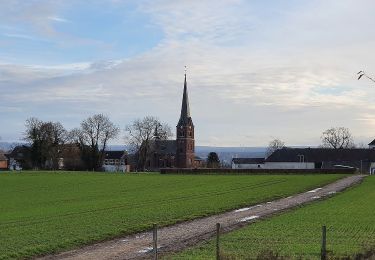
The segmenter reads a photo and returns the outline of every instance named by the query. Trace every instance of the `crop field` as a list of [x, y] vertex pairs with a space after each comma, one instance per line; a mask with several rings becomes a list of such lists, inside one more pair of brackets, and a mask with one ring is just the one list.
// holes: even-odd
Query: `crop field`
[[[221, 236], [220, 242], [222, 255], [228, 257], [225, 259], [254, 259], [259, 256], [268, 254], [300, 259], [320, 259], [322, 225], [327, 225], [327, 248], [329, 257], [351, 257], [363, 253], [375, 252], [375, 177], [366, 177], [363, 183], [327, 200], [314, 203], [281, 215], [258, 221], [244, 228]], [[215, 240], [207, 243], [185, 251], [180, 254], [172, 256], [173, 259], [216, 259]]]
[[164, 225], [217, 213], [234, 208], [258, 203], [304, 191], [334, 181], [344, 175], [298, 175], [284, 176], [280, 175], [266, 176], [209, 176], [142, 174], [116, 174], [64, 172], [24, 172], [22, 173], [0, 173], [0, 259], [21, 258], [61, 251], [97, 241], [150, 229], [153, 223]]

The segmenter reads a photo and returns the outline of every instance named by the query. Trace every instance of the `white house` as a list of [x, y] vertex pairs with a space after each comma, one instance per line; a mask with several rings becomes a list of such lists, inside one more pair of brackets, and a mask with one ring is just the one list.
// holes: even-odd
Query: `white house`
[[263, 158], [233, 158], [232, 161], [232, 169], [259, 169], [264, 168], [265, 164], [264, 166], [265, 159]]
[[129, 172], [129, 165], [127, 165], [127, 156], [126, 152], [122, 151], [105, 151], [105, 156], [102, 167], [103, 167], [104, 171], [109, 172]]

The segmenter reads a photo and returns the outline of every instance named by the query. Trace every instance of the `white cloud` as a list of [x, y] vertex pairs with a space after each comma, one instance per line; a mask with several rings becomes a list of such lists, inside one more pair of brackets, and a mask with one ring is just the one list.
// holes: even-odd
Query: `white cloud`
[[[247, 146], [266, 145], [272, 136], [278, 136], [289, 145], [317, 145], [322, 131], [331, 126], [341, 125], [351, 128], [355, 136], [373, 136], [373, 121], [370, 116], [375, 110], [374, 86], [369, 82], [356, 80], [356, 72], [362, 69], [375, 72], [375, 60], [371, 52], [375, 37], [366, 32], [366, 28], [373, 28], [375, 24], [371, 13], [373, 1], [325, 1], [297, 2], [293, 8], [277, 10], [283, 6], [266, 8], [249, 1], [207, 1], [143, 1], [139, 9], [150, 15], [155, 24], [163, 30], [165, 37], [158, 46], [131, 59], [123, 59], [51, 66], [39, 65], [20, 66], [6, 64], [0, 66], [0, 86], [3, 94], [0, 101], [10, 103], [10, 107], [23, 102], [27, 102], [38, 108], [54, 109], [55, 104], [67, 109], [56, 112], [56, 117], [65, 113], [73, 113], [74, 108], [78, 109], [76, 116], [83, 118], [87, 113], [108, 112], [121, 126], [133, 118], [151, 114], [156, 115], [173, 126], [177, 120], [181, 96], [184, 64], [188, 66], [188, 82], [193, 116], [197, 129], [197, 143], [215, 145], [242, 145]], [[48, 17], [60, 17], [48, 12]]]
[[62, 18], [58, 16], [50, 16], [46, 18], [49, 18], [47, 19], [54, 21], [54, 22], [58, 22], [65, 23], [70, 22], [69, 20]]
[[8, 33], [4, 33], [3, 36], [11, 38], [17, 38], [31, 40], [36, 40], [36, 38], [32, 36], [23, 34]]

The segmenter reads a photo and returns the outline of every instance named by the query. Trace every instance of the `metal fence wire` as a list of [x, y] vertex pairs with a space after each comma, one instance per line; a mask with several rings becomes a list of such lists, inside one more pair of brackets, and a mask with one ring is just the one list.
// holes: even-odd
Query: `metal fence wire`
[[[367, 256], [375, 256], [375, 251], [372, 249], [374, 245], [374, 237], [369, 238], [368, 243], [358, 245], [358, 238], [363, 239], [363, 233], [355, 229], [342, 228], [335, 226], [317, 226], [315, 230], [304, 230], [309, 234], [304, 234], [304, 239], [297, 237], [291, 233], [285, 232], [285, 236], [275, 235], [269, 232], [268, 236], [258, 237], [251, 233], [242, 232], [241, 229], [224, 235], [221, 223], [216, 223], [214, 239], [207, 243], [179, 254], [163, 257], [163, 259], [201, 259], [232, 260], [253, 259], [265, 260], [270, 259], [274, 260], [283, 259], [319, 259], [323, 260], [336, 259], [371, 259]], [[336, 254], [337, 249], [340, 252], [352, 252], [361, 251], [362, 253], [355, 255]]]

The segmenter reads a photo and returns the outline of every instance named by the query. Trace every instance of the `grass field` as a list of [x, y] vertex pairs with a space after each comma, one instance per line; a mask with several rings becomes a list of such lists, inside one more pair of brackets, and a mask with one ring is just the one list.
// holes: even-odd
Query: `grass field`
[[143, 174], [133, 175], [93, 173], [49, 173], [26, 172], [22, 173], [0, 173], [0, 259], [20, 258], [60, 251], [96, 241], [149, 229], [154, 222], [160, 225], [166, 225], [247, 205], [255, 204], [299, 192], [331, 182], [343, 176], [339, 175], [277, 176], [207, 176]]
[[[321, 231], [322, 224], [327, 226], [327, 250], [331, 251], [329, 256], [340, 257], [349, 256], [375, 249], [375, 177], [367, 177], [362, 184], [325, 201], [317, 202], [290, 212], [264, 220], [259, 221], [242, 229], [223, 235], [221, 241], [221, 251], [230, 259], [255, 259], [261, 252], [272, 251], [280, 255], [293, 258], [312, 259], [320, 259]], [[177, 259], [215, 259], [215, 241], [193, 248], [170, 258]]]

